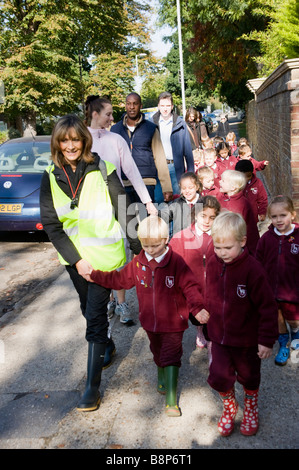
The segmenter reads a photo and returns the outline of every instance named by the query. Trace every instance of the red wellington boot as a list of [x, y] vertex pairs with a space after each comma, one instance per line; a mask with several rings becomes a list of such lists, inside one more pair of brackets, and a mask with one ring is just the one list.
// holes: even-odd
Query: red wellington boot
[[247, 435], [248, 436], [256, 434], [258, 430], [259, 425], [258, 418], [258, 389], [253, 391], [252, 390], [248, 390], [244, 388], [244, 410], [243, 419], [241, 424], [240, 431], [243, 435]]
[[234, 422], [238, 409], [238, 404], [235, 398], [235, 392], [233, 387], [231, 390], [226, 393], [220, 393], [221, 398], [223, 402], [223, 412], [218, 422], [218, 430], [222, 436], [229, 436], [233, 432], [234, 426]]

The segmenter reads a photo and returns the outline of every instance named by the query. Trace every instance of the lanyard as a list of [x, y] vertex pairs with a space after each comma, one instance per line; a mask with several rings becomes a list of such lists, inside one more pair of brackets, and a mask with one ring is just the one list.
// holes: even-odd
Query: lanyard
[[69, 186], [71, 190], [73, 198], [72, 199], [70, 206], [71, 209], [74, 209], [78, 204], [78, 197], [76, 197], [76, 195], [80, 185], [83, 178], [84, 177], [81, 177], [78, 183], [76, 190], [74, 191], [72, 186], [68, 175], [64, 167], [62, 167], [63, 170], [65, 174], [69, 184]]

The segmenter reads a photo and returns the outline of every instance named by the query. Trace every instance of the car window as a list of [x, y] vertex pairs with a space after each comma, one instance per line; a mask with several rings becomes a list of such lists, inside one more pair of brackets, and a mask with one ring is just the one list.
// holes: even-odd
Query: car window
[[43, 172], [47, 166], [51, 163], [51, 159], [50, 142], [18, 142], [14, 143], [9, 143], [1, 145], [0, 150], [0, 171], [19, 173], [30, 172]]

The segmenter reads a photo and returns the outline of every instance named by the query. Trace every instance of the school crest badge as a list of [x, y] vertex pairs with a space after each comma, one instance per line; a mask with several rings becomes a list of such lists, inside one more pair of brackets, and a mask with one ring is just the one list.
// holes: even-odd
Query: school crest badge
[[238, 297], [243, 298], [245, 298], [247, 294], [247, 290], [245, 285], [238, 285], [237, 288], [237, 293]]
[[298, 254], [299, 252], [299, 246], [298, 244], [294, 244], [294, 242], [291, 246], [291, 253], [294, 254]]
[[165, 283], [168, 288], [172, 288], [174, 285], [174, 276], [166, 276], [165, 281]]

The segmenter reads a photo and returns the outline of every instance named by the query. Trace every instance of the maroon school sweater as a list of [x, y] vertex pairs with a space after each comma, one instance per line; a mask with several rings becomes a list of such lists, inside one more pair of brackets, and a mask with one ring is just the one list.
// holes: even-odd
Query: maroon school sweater
[[203, 189], [201, 192], [201, 196], [212, 196], [218, 199], [220, 192], [219, 187], [217, 187], [214, 183], [214, 186], [212, 188], [208, 189]]
[[227, 170], [234, 170], [236, 165], [237, 161], [236, 157], [234, 155], [230, 155], [225, 159], [220, 158], [222, 157], [217, 156], [216, 163], [218, 175], [221, 176], [224, 171]]
[[203, 307], [203, 297], [200, 286], [191, 270], [180, 256], [169, 247], [169, 251], [160, 263], [148, 261], [143, 250], [129, 263], [120, 271], [104, 272], [94, 270], [91, 275], [91, 279], [102, 286], [116, 290], [129, 289], [135, 286], [139, 305], [139, 317], [141, 325], [145, 330], [155, 332], [176, 332], [185, 330], [188, 326], [189, 311], [195, 316]]
[[210, 315], [207, 325], [209, 338], [213, 341], [220, 344], [237, 347], [250, 347], [260, 344], [267, 347], [272, 348], [278, 336], [278, 312], [276, 302], [262, 266], [245, 248], [241, 255], [230, 263], [225, 263], [214, 254], [208, 262], [206, 284], [205, 306]]
[[280, 236], [275, 233], [272, 223], [267, 231], [263, 234], [258, 243], [256, 253], [256, 257], [263, 265], [267, 273], [275, 298], [286, 302], [299, 303], [299, 224], [295, 224], [295, 229], [289, 236], [282, 235]]
[[268, 203], [268, 198], [266, 190], [261, 180], [254, 175], [253, 176], [249, 183], [247, 183], [243, 191], [244, 196], [249, 200], [253, 209], [255, 217], [256, 222], [258, 222], [258, 215], [266, 215], [267, 211]]
[[245, 197], [242, 190], [239, 193], [229, 196], [225, 193], [220, 193], [218, 200], [222, 208], [237, 213], [241, 214], [244, 219], [246, 223], [247, 229], [247, 241], [246, 245], [248, 248], [250, 253], [254, 256], [256, 251], [256, 247], [259, 240], [259, 234], [253, 210], [249, 201]]
[[201, 287], [203, 293], [205, 289], [206, 269], [208, 259], [214, 254], [214, 248], [212, 238], [210, 235], [206, 234], [198, 235], [195, 228], [195, 224], [192, 224], [191, 226], [175, 234], [170, 241], [170, 245], [174, 252], [178, 253], [183, 258], [194, 274]]
[[[265, 161], [259, 161], [252, 157], [249, 158], [249, 159], [253, 165], [254, 169], [254, 173], [255, 175], [256, 171], [261, 171], [265, 169], [266, 168]], [[236, 162], [239, 162], [237, 161], [242, 160], [240, 156], [238, 156], [240, 155], [236, 156]]]

